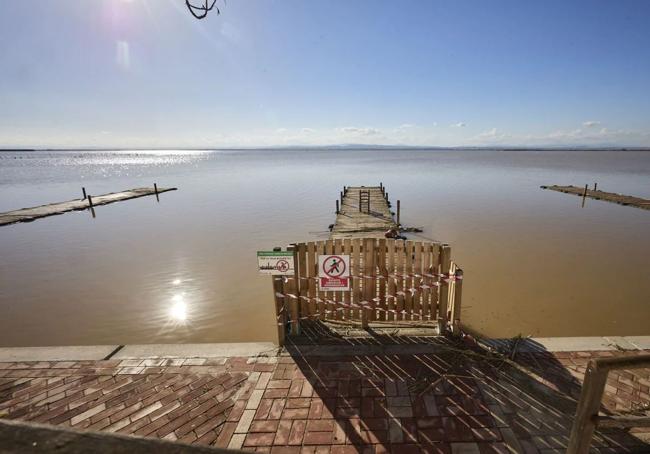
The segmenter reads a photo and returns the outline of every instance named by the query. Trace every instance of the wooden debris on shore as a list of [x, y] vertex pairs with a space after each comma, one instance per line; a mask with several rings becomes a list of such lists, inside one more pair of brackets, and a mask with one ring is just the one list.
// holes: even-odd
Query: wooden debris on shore
[[160, 188], [155, 185], [152, 187], [147, 187], [131, 189], [124, 191], [95, 196], [88, 195], [84, 198], [34, 207], [20, 209], [4, 213], [0, 213], [0, 226], [21, 222], [30, 222], [36, 219], [61, 214], [72, 211], [83, 210], [112, 203], [151, 195], [157, 195], [164, 192], [176, 190], [178, 188]]
[[588, 197], [592, 199], [602, 200], [627, 206], [631, 206], [643, 209], [650, 210], [650, 200], [642, 198], [603, 191], [595, 189], [589, 189], [588, 186], [582, 187], [577, 187], [572, 185], [566, 186], [553, 185], [549, 186], [544, 185], [540, 188], [545, 189], [579, 196], [584, 198]]

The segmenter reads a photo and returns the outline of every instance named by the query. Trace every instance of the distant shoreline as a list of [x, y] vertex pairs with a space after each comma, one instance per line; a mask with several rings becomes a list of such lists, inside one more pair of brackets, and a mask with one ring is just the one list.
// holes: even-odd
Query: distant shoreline
[[565, 146], [559, 147], [487, 147], [465, 146], [448, 147], [432, 146], [414, 146], [358, 145], [307, 146], [297, 146], [245, 147], [217, 147], [213, 148], [173, 147], [156, 148], [126, 147], [103, 147], [99, 148], [91, 147], [61, 148], [0, 148], [0, 152], [30, 152], [47, 151], [51, 152], [66, 151], [75, 151], [79, 152], [88, 151], [169, 151], [177, 150], [188, 151], [270, 151], [277, 150], [308, 151], [312, 150], [317, 151], [344, 151], [348, 150], [357, 151], [396, 150], [430, 151], [459, 151], [464, 150], [483, 151], [650, 151], [650, 147], [623, 147], [619, 146], [613, 147], [601, 146], [595, 147], [579, 146], [569, 147]]

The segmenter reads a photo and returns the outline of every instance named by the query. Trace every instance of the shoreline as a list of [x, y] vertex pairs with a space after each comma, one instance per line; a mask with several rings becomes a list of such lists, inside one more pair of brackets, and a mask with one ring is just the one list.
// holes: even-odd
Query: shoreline
[[[186, 358], [190, 357], [217, 358], [264, 356], [276, 356], [282, 349], [274, 342], [241, 342], [235, 343], [152, 344], [71, 346], [15, 347], [0, 347], [0, 362], [59, 361], [84, 361], [121, 360], [143, 358]], [[594, 336], [592, 337], [543, 337], [526, 339], [517, 350], [523, 353], [591, 351], [630, 351], [650, 349], [650, 336]], [[302, 355], [319, 356], [328, 356], [341, 353], [341, 349], [360, 354], [382, 354], [397, 348], [405, 354], [409, 354], [409, 347], [422, 351], [436, 350], [436, 344], [430, 345], [406, 345], [384, 346], [374, 345], [326, 346], [288, 346], [288, 350], [299, 348]], [[507, 344], [511, 339], [482, 339], [482, 342], [491, 347], [496, 347]]]

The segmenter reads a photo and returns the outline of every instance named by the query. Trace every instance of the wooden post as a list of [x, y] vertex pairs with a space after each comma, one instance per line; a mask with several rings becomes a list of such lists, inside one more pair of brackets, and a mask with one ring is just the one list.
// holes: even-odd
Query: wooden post
[[597, 191], [597, 182], [595, 182], [594, 185], [594, 191]]
[[443, 275], [440, 279], [441, 286], [440, 287], [439, 310], [437, 315], [439, 331], [439, 334], [442, 335], [447, 331], [447, 315], [449, 295], [449, 285], [448, 280], [444, 276], [449, 273], [451, 265], [451, 254], [449, 245], [445, 244], [440, 245], [440, 266], [439, 273]]
[[283, 280], [281, 276], [272, 276], [272, 280], [275, 304], [276, 321], [277, 325], [278, 340], [278, 344], [281, 348], [285, 344], [286, 324], [286, 311], [284, 305], [285, 298], [283, 295]]
[[588, 189], [588, 184], [586, 184], [584, 190], [583, 194], [583, 198], [586, 197]]
[[452, 333], [456, 335], [460, 334], [460, 330], [461, 326], [460, 322], [461, 314], [462, 282], [463, 276], [463, 269], [457, 269], [455, 273], [455, 288], [454, 303], [452, 311]]
[[336, 214], [339, 214], [339, 200], [336, 200]]
[[158, 190], [157, 185], [154, 181], [154, 186], [155, 194], [158, 195]]
[[359, 194], [359, 212], [362, 212], [362, 195], [361, 197], [362, 192], [360, 189]]
[[384, 183], [380, 182], [380, 189], [383, 195], [384, 192], [384, 189], [383, 184]]
[[400, 223], [400, 210], [401, 212], [400, 200], [397, 200], [397, 218], [396, 220], [398, 228], [401, 224]]
[[385, 200], [388, 201], [388, 192], [385, 192]]
[[89, 207], [92, 208], [93, 208], [93, 206], [92, 197], [89, 195], [87, 195], [87, 198], [89, 203]]
[[598, 414], [599, 409], [607, 378], [607, 369], [603, 370], [598, 369], [595, 361], [591, 360], [585, 374], [585, 379], [582, 388], [581, 395], [571, 431], [569, 442], [567, 450], [567, 454], [588, 454], [591, 442], [596, 425], [593, 416]]
[[85, 187], [82, 187], [83, 196], [83, 200], [85, 200], [87, 197], [86, 191]]
[[293, 284], [288, 287], [293, 290], [293, 294], [289, 296], [291, 315], [291, 334], [296, 335], [300, 334], [300, 288], [299, 284], [300, 272], [298, 264], [299, 263], [298, 248], [294, 246], [287, 249], [293, 251], [294, 269]]

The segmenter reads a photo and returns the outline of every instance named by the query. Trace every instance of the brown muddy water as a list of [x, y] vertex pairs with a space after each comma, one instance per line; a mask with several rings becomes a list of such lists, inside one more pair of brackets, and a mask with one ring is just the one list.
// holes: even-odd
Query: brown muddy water
[[335, 201], [342, 186], [385, 184], [392, 200], [401, 199], [403, 224], [424, 227], [424, 233], [412, 239], [433, 239], [451, 243], [453, 257], [465, 270], [463, 321], [486, 336], [534, 335], [541, 336], [650, 335], [650, 212], [589, 199], [583, 208], [579, 197], [539, 189], [540, 184], [594, 184], [603, 190], [650, 197], [650, 152], [628, 151], [346, 150], [258, 150], [250, 151], [80, 151], [0, 153], [0, 212], [79, 197], [83, 185], [91, 195], [147, 185], [177, 186], [179, 191], [163, 194], [159, 203], [152, 196], [97, 208], [95, 220], [88, 212], [77, 212], [0, 228], [0, 346], [129, 343], [254, 341], [275, 340], [270, 280], [257, 274], [255, 251], [298, 241], [327, 238], [327, 226], [334, 221]]

